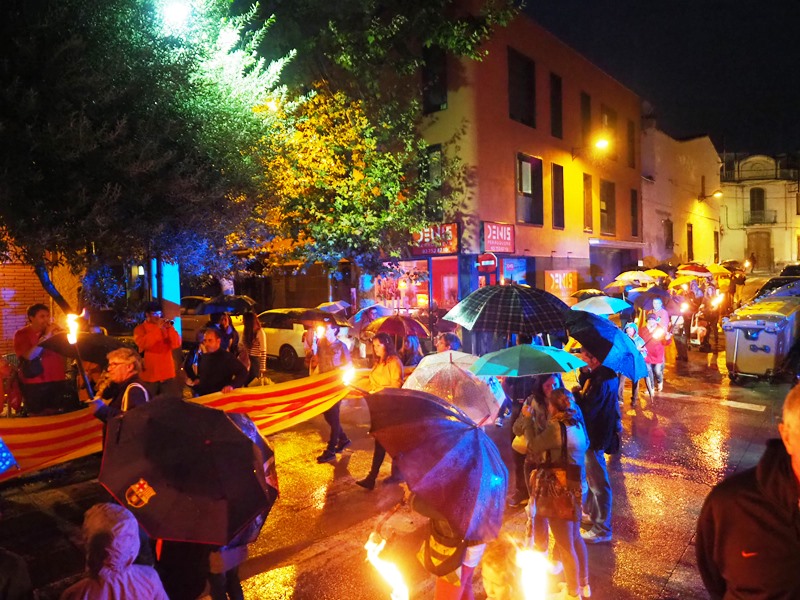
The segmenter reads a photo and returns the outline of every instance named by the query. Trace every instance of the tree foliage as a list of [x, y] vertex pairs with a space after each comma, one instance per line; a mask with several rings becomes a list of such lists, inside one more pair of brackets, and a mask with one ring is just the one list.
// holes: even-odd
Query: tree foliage
[[5, 0], [0, 11], [0, 236], [0, 252], [41, 268], [49, 262], [66, 262], [77, 270], [85, 266], [92, 252], [107, 262], [139, 260], [152, 255], [177, 260], [189, 271], [230, 270], [225, 236], [250, 213], [246, 201], [261, 163], [249, 150], [270, 126], [269, 115], [253, 112], [253, 107], [282, 92], [276, 85], [282, 63], [269, 64], [255, 56], [252, 48], [261, 41], [260, 29], [241, 42], [247, 16], [228, 20], [226, 0], [195, 2], [194, 36], [169, 35], [151, 0]]

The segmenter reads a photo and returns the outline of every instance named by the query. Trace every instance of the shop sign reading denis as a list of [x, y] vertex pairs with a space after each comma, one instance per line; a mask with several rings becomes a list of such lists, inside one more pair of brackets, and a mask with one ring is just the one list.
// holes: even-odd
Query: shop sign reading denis
[[492, 222], [483, 222], [482, 226], [483, 252], [515, 253], [515, 226], [512, 224], [507, 224]]
[[452, 254], [458, 253], [458, 231], [456, 223], [445, 223], [428, 227], [419, 232], [413, 234], [414, 241], [411, 247], [411, 255], [416, 256]]
[[563, 270], [556, 270], [550, 271], [546, 270], [544, 273], [545, 282], [545, 291], [546, 291], [566, 301], [573, 292], [577, 291], [578, 279], [577, 271]]

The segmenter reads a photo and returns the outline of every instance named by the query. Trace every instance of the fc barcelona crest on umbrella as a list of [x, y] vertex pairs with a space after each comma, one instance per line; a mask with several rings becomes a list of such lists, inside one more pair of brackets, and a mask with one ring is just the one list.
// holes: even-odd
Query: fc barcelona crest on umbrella
[[125, 497], [128, 504], [134, 508], [141, 508], [147, 504], [152, 497], [156, 495], [155, 491], [144, 478], [140, 478], [138, 482], [132, 485], [126, 490]]

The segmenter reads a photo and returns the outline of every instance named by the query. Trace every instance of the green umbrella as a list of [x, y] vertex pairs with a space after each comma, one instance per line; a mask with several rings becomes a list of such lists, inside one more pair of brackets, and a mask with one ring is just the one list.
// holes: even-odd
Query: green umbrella
[[548, 346], [517, 345], [509, 348], [486, 354], [478, 359], [470, 369], [474, 374], [481, 376], [499, 376], [516, 377], [542, 374], [566, 372], [587, 365], [581, 358], [563, 350]]

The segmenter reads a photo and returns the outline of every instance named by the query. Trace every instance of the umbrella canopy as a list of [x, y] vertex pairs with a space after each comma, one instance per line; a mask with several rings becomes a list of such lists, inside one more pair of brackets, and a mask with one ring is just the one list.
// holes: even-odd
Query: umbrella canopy
[[174, 398], [167, 398], [141, 406], [109, 421], [99, 480], [120, 504], [130, 509], [151, 537], [172, 540], [224, 545], [247, 530], [253, 521], [270, 509], [275, 498], [275, 490], [267, 485], [264, 469], [265, 459], [259, 447], [222, 411]]
[[586, 289], [578, 290], [569, 295], [570, 297], [575, 298], [580, 301], [584, 300], [591, 297], [600, 296], [605, 296], [606, 294], [602, 290], [591, 288]]
[[480, 379], [469, 371], [453, 363], [440, 363], [436, 368], [424, 367], [425, 371], [404, 383], [403, 389], [414, 389], [424, 391], [440, 398], [462, 410], [471, 420], [480, 425], [495, 419], [503, 400], [496, 397], [486, 381]]
[[582, 310], [600, 315], [607, 315], [619, 313], [632, 307], [629, 303], [621, 299], [607, 296], [595, 296], [582, 300], [571, 307], [572, 310]]
[[359, 332], [367, 325], [369, 324], [365, 318], [368, 312], [371, 308], [375, 314], [375, 319], [394, 314], [393, 310], [382, 305], [376, 304], [364, 308], [355, 313], [349, 320], [350, 326]]
[[319, 309], [307, 309], [300, 314], [298, 319], [305, 324], [312, 326], [318, 324], [334, 324], [340, 327], [349, 327], [349, 322], [335, 313], [329, 312]]
[[644, 283], [654, 283], [655, 278], [643, 271], [637, 271], [628, 271], [622, 273], [615, 278], [616, 281], [623, 281], [629, 283], [635, 282]]
[[[96, 364], [103, 365], [107, 363], [106, 354], [123, 346], [122, 342], [116, 338], [96, 333], [78, 333], [77, 348], [82, 359]], [[75, 345], [70, 344], [67, 338], [67, 333], [59, 333], [39, 343], [40, 347], [50, 350], [68, 358], [77, 359], [77, 354]]]
[[516, 377], [565, 372], [579, 368], [586, 365], [585, 361], [575, 355], [560, 349], [548, 346], [535, 346], [523, 344], [482, 355], [470, 369], [475, 375], [490, 376]]
[[624, 292], [626, 288], [630, 287], [634, 284], [631, 282], [615, 280], [608, 284], [602, 288], [607, 292], [616, 293], [620, 293]]
[[653, 300], [657, 298], [661, 300], [664, 309], [671, 315], [676, 315], [681, 314], [681, 304], [684, 300], [682, 296], [675, 296], [659, 287], [653, 287], [644, 291], [630, 292], [629, 297], [633, 302], [634, 306], [646, 311], [653, 310]]
[[411, 491], [444, 516], [458, 537], [475, 542], [487, 542], [496, 538], [502, 525], [508, 481], [508, 473], [499, 451], [493, 441], [462, 412], [433, 395], [421, 391], [388, 388], [366, 397], [372, 420], [371, 432], [397, 463]]
[[507, 335], [514, 333], [524, 333], [532, 335], [563, 330], [564, 326], [563, 310], [567, 309], [566, 304], [554, 295], [539, 289], [515, 284], [508, 285], [489, 285], [474, 291], [450, 310], [443, 318], [456, 323], [469, 330], [490, 332]]
[[688, 275], [680, 275], [669, 283], [668, 287], [673, 288], [680, 287], [684, 285], [689, 285], [691, 282], [696, 280], [697, 278], [696, 276]]
[[420, 322], [414, 318], [403, 315], [393, 315], [379, 318], [373, 321], [366, 326], [363, 331], [374, 334], [381, 333], [386, 333], [392, 336], [405, 337], [412, 335], [423, 338], [431, 336], [429, 330]]
[[341, 300], [330, 302], [326, 302], [319, 304], [316, 308], [323, 311], [328, 312], [335, 313], [345, 311], [351, 306], [348, 302]]
[[475, 355], [459, 351], [448, 350], [448, 351], [431, 354], [424, 356], [409, 377], [409, 379], [415, 377], [415, 373], [424, 373], [426, 368], [434, 368], [442, 365], [451, 363], [461, 367], [467, 369], [479, 358]]
[[232, 295], [222, 294], [204, 302], [199, 305], [196, 310], [196, 314], [203, 315], [208, 314], [225, 313], [223, 312], [238, 314], [252, 311], [256, 303], [252, 298], [246, 295]]
[[714, 276], [721, 275], [725, 276], [726, 275], [730, 275], [731, 271], [725, 267], [719, 264], [711, 264], [706, 267]]
[[605, 366], [624, 375], [633, 381], [637, 381], [647, 376], [647, 369], [644, 359], [632, 340], [622, 331], [606, 319], [584, 311], [569, 311], [566, 317], [566, 325], [568, 334], [580, 343], [582, 347], [601, 362]]
[[711, 271], [706, 267], [702, 265], [693, 263], [688, 263], [679, 266], [677, 272], [678, 275], [689, 275], [697, 277], [711, 277], [712, 275]]
[[667, 277], [670, 275], [669, 274], [662, 270], [655, 268], [651, 269], [649, 269], [644, 272], [654, 278], [662, 278]]

